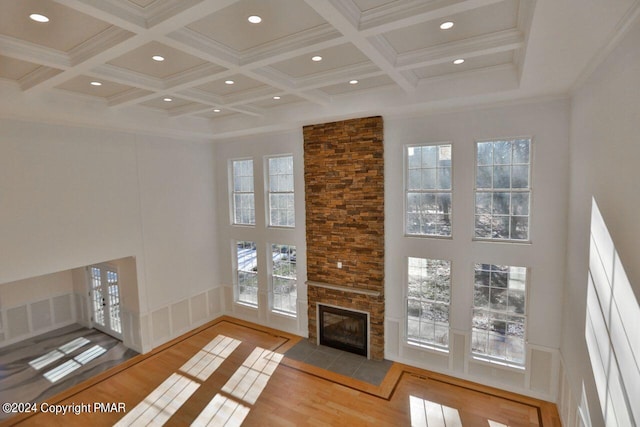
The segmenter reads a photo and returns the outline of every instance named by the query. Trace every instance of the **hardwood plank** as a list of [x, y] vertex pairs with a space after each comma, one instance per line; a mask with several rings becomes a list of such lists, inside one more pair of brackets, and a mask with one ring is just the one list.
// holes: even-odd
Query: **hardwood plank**
[[[166, 410], [162, 415], [169, 425], [190, 425], [199, 415], [206, 420], [228, 420], [229, 425], [258, 426], [399, 426], [404, 425], [487, 426], [489, 420], [513, 427], [554, 427], [560, 425], [555, 405], [520, 395], [400, 364], [394, 362], [380, 387], [306, 365], [284, 357], [278, 365], [273, 350], [280, 355], [297, 343], [300, 337], [228, 317], [222, 317], [151, 352], [50, 399], [48, 403], [62, 405], [124, 402], [129, 413], [142, 402], [155, 399]], [[65, 417], [46, 413], [11, 418], [1, 425], [92, 426], [113, 425], [127, 415], [121, 412], [100, 413], [95, 411]], [[207, 366], [199, 362], [205, 348], [212, 352], [215, 347], [211, 342], [221, 335], [240, 341], [236, 348], [226, 353], [215, 369], [203, 376], [194, 366]], [[178, 388], [168, 387], [160, 397], [149, 396], [171, 377]], [[149, 412], [149, 420], [160, 421], [160, 415]], [[224, 389], [235, 374], [239, 378]], [[240, 379], [241, 367], [248, 373]]]

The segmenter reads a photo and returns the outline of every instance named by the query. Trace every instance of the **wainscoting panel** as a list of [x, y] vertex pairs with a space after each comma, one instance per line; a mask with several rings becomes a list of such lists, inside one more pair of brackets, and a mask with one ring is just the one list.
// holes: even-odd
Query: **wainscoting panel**
[[186, 299], [171, 305], [171, 330], [172, 336], [178, 335], [188, 331], [190, 324], [189, 305], [189, 301], [190, 300]]
[[203, 293], [190, 298], [191, 316], [191, 324], [197, 324], [202, 322], [206, 320], [207, 316], [207, 293]]
[[152, 334], [154, 346], [161, 344], [167, 341], [171, 338], [170, 321], [170, 310], [169, 306], [167, 306], [154, 311], [153, 311], [151, 315], [152, 325]]
[[385, 358], [394, 358], [399, 356], [398, 351], [400, 347], [400, 322], [396, 319], [386, 319], [385, 326]]
[[465, 334], [452, 331], [451, 334], [451, 339], [450, 346], [452, 354], [451, 355], [451, 368], [455, 371], [460, 373], [465, 372], [465, 357], [467, 353], [466, 344], [467, 340], [467, 336]]
[[533, 348], [530, 352], [531, 359], [530, 366], [531, 375], [530, 378], [530, 389], [534, 391], [546, 394], [552, 394], [552, 378], [557, 380], [553, 367], [553, 356], [550, 352], [540, 349]]
[[217, 317], [217, 315], [222, 314], [222, 298], [224, 294], [224, 288], [215, 288], [207, 292], [209, 312], [210, 316], [214, 316]]
[[74, 315], [72, 302], [73, 300], [73, 294], [66, 294], [68, 295], [63, 295], [52, 298], [53, 314], [53, 323], [57, 323], [68, 322], [74, 320]]
[[30, 304], [31, 324], [32, 330], [34, 332], [45, 330], [52, 326], [52, 321], [51, 304], [49, 299], [45, 300], [39, 301]]
[[16, 338], [22, 336], [26, 336], [29, 334], [30, 330], [27, 307], [26, 304], [22, 306], [15, 307], [7, 310], [7, 322], [8, 338], [11, 339]]
[[0, 327], [0, 348], [20, 341], [76, 322], [76, 313], [73, 302], [75, 298], [73, 293], [62, 294], [54, 295], [46, 299], [31, 302], [13, 307], [4, 308], [0, 309], [0, 319], [4, 320], [2, 327]]

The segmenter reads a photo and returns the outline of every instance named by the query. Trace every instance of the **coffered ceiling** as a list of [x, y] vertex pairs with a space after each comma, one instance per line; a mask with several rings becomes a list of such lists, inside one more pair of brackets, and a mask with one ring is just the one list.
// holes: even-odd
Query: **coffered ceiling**
[[[435, 110], [478, 103], [565, 93], [614, 37], [638, 16], [638, 0], [584, 0], [608, 5], [593, 10], [597, 15], [576, 16], [567, 1], [543, 0], [18, 0], [0, 0], [0, 116], [108, 127], [211, 139], [268, 131], [342, 117]], [[575, 40], [588, 32], [594, 43], [574, 50]], [[549, 68], [558, 70], [553, 81], [539, 77]], [[35, 13], [46, 16], [49, 22], [36, 22], [29, 17]], [[249, 23], [249, 16], [261, 17], [261, 23]], [[579, 21], [562, 24], [562, 19], [573, 17]], [[449, 21], [452, 28], [440, 28]], [[588, 29], [591, 21], [599, 27]]]

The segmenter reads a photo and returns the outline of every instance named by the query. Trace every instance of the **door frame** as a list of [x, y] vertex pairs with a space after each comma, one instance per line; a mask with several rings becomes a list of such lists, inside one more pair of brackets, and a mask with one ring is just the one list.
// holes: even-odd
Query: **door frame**
[[[122, 324], [122, 310], [119, 311], [120, 325], [121, 332], [114, 331], [111, 326], [110, 307], [110, 302], [108, 296], [108, 282], [106, 276], [106, 270], [113, 271], [117, 275], [118, 297], [118, 302], [121, 309], [122, 305], [122, 294], [121, 289], [120, 274], [117, 267], [113, 264], [107, 263], [97, 263], [86, 266], [85, 270], [88, 300], [89, 318], [90, 327], [123, 341]], [[92, 275], [91, 268], [98, 268], [100, 271], [100, 282], [103, 294], [103, 305], [105, 325], [102, 325], [95, 321], [95, 316], [93, 296]]]

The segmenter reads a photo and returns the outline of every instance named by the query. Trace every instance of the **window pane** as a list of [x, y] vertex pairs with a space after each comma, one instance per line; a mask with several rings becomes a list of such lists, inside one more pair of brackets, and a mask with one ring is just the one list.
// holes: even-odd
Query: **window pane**
[[512, 188], [529, 188], [529, 165], [520, 165], [518, 166], [512, 166]]
[[422, 180], [421, 189], [429, 190], [437, 188], [436, 183], [436, 169], [422, 169]]
[[518, 140], [514, 141], [513, 148], [513, 163], [520, 164], [529, 164], [529, 154], [530, 142], [527, 138], [523, 140]]
[[511, 187], [510, 166], [493, 166], [493, 188], [501, 188], [507, 189]]
[[520, 365], [524, 365], [525, 340], [526, 288], [526, 268], [483, 264], [475, 264], [474, 307], [472, 325], [472, 353], [478, 354]]
[[477, 188], [492, 188], [492, 184], [493, 168], [492, 166], [478, 166], [477, 171], [476, 184]]
[[494, 164], [506, 165], [511, 163], [511, 142], [507, 141], [498, 141], [493, 144], [494, 150]]
[[[526, 139], [486, 142], [477, 143], [476, 176], [476, 208], [475, 237], [492, 239], [529, 240], [530, 186], [530, 169], [529, 160], [530, 140]], [[489, 211], [489, 200], [485, 193], [493, 193]]]
[[422, 146], [422, 162], [421, 166], [424, 168], [435, 168], [437, 165], [437, 154], [438, 146]]
[[258, 302], [257, 297], [258, 286], [257, 277], [257, 256], [255, 243], [247, 241], [239, 241], [236, 245], [237, 281], [237, 295], [238, 301], [252, 305], [257, 305]]
[[444, 167], [437, 170], [439, 171], [438, 178], [438, 183], [437, 188], [440, 189], [451, 189], [451, 168], [449, 167]]
[[441, 145], [410, 146], [406, 149], [408, 169], [406, 171], [406, 233], [414, 235], [435, 236], [451, 236], [451, 145], [446, 143]]
[[493, 165], [493, 146], [491, 142], [487, 142], [485, 143], [478, 143], [477, 147], [478, 165]]
[[448, 336], [450, 289], [450, 265], [448, 261], [408, 257], [407, 308], [407, 340], [427, 344], [433, 344], [444, 347], [448, 346]]
[[296, 314], [297, 308], [297, 273], [296, 268], [297, 264], [296, 247], [292, 245], [285, 245], [273, 244], [271, 252], [272, 266], [272, 287], [271, 291], [272, 299], [272, 309], [290, 314]]
[[295, 227], [294, 189], [293, 164], [293, 157], [290, 156], [268, 158], [269, 190], [269, 225], [274, 226]]
[[232, 162], [233, 188], [232, 203], [233, 201], [233, 224], [255, 225], [255, 215], [254, 196], [253, 191], [254, 187], [253, 182], [253, 160], [237, 160]]

